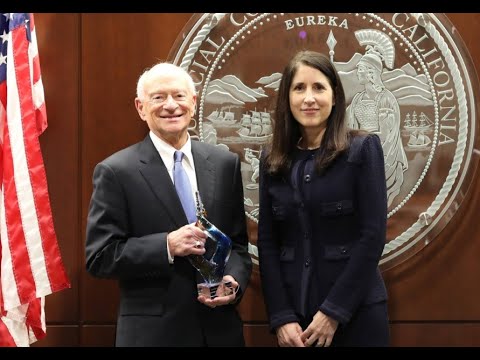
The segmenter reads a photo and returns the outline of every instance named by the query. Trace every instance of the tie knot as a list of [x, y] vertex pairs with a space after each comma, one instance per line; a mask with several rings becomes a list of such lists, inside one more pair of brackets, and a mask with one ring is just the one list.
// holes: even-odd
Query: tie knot
[[177, 162], [181, 162], [183, 158], [184, 154], [183, 152], [179, 151], [175, 151], [174, 156], [174, 161]]

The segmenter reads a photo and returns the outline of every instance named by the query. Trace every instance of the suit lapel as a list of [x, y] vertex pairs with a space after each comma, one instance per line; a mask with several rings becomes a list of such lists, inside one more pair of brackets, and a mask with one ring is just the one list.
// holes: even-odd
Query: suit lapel
[[208, 215], [208, 213], [213, 213], [215, 184], [215, 165], [209, 160], [209, 156], [206, 150], [206, 146], [198, 141], [192, 141], [192, 153], [194, 160], [198, 188], [200, 196]]
[[161, 158], [148, 135], [140, 146], [140, 159], [139, 170], [142, 175], [151, 188], [155, 195], [163, 205], [174, 223], [179, 227], [187, 223], [187, 220], [180, 201], [168, 172]]

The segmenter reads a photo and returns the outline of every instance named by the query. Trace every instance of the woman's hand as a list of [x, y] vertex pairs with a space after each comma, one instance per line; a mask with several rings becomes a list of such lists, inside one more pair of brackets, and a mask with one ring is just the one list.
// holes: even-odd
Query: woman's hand
[[335, 332], [338, 326], [338, 322], [330, 317], [324, 314], [319, 310], [315, 315], [312, 321], [307, 328], [301, 335], [302, 342], [307, 346], [322, 346], [327, 347], [331, 345]]
[[278, 343], [280, 347], [305, 347], [304, 343], [301, 338], [302, 330], [301, 326], [297, 323], [288, 323], [279, 327], [276, 332], [277, 336]]

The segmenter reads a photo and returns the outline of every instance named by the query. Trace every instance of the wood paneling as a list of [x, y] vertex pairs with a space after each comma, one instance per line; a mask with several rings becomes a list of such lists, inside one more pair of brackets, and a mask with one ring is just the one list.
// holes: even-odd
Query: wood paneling
[[[95, 164], [114, 152], [143, 138], [148, 133], [148, 127], [139, 117], [134, 105], [134, 100], [136, 93], [136, 81], [144, 69], [159, 61], [165, 61], [169, 51], [182, 28], [191, 15], [184, 14], [82, 14], [82, 45], [82, 131], [83, 135], [82, 150], [82, 235], [84, 239], [87, 212], [92, 189], [91, 178]], [[83, 320], [92, 322], [105, 321], [113, 322], [116, 318], [116, 309], [118, 302], [118, 291], [114, 282], [94, 279], [83, 271], [82, 306]]]
[[79, 251], [82, 251], [80, 234], [79, 215], [81, 209], [79, 187], [80, 189], [79, 156], [78, 147], [80, 142], [79, 129], [80, 114], [79, 109], [80, 100], [79, 93], [80, 80], [78, 71], [79, 65], [79, 39], [78, 34], [79, 14], [35, 14], [36, 29], [48, 119], [48, 129], [39, 137], [46, 170], [54, 223], [63, 260], [72, 285], [71, 289], [56, 293], [46, 298], [46, 311], [49, 321], [78, 321], [79, 295], [78, 277], [80, 273], [81, 259]]
[[263, 301], [263, 296], [260, 279], [260, 275], [257, 271], [253, 271], [251, 277], [250, 282], [239, 306], [239, 310], [242, 316], [242, 319], [246, 322], [266, 322], [267, 320], [265, 305]]
[[244, 327], [244, 334], [246, 346], [250, 347], [253, 346], [277, 347], [277, 340], [276, 336], [270, 333], [269, 330], [268, 325], [264, 324], [246, 324]]
[[480, 324], [476, 323], [417, 323], [413, 324], [391, 324], [391, 335], [392, 345], [404, 347], [460, 347], [478, 347], [480, 336]]
[[115, 340], [115, 325], [86, 325], [81, 328], [81, 340], [82, 346], [95, 347], [110, 347], [114, 346]]
[[[480, 297], [480, 290], [476, 277], [480, 272], [480, 263], [477, 258], [480, 253], [480, 243], [477, 211], [473, 210], [475, 204], [479, 204], [480, 198], [480, 184], [477, 176], [467, 196], [469, 205], [460, 208], [439, 237], [409, 261], [384, 273], [384, 277], [388, 285], [390, 314], [391, 320], [434, 320], [438, 321], [463, 320], [480, 320], [480, 309], [478, 305]], [[475, 160], [478, 161], [478, 155]]]
[[77, 347], [81, 345], [79, 341], [79, 325], [75, 324], [76, 325], [47, 325], [47, 336], [43, 339], [33, 344], [33, 346], [38, 347]]

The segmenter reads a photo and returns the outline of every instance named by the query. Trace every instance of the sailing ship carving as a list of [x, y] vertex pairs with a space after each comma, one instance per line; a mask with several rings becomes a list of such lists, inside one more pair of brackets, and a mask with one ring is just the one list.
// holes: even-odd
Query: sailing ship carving
[[237, 121], [234, 117], [234, 113], [230, 111], [223, 111], [215, 110], [205, 118], [209, 120], [217, 126], [227, 125], [232, 125], [236, 123]]
[[407, 113], [404, 120], [404, 128], [408, 135], [407, 149], [416, 150], [425, 150], [430, 148], [429, 146], [432, 142], [428, 134], [432, 132], [433, 122], [429, 119], [425, 113], [422, 112], [421, 111], [417, 118], [417, 114], [414, 110], [412, 113]]
[[420, 131], [415, 131], [411, 134], [410, 135], [408, 143], [407, 142], [408, 147], [412, 148], [421, 149], [426, 149], [431, 142], [431, 140], [423, 131], [419, 130]]
[[406, 115], [404, 122], [404, 129], [409, 130], [427, 130], [431, 128], [433, 124], [433, 122], [427, 117], [425, 113], [421, 112], [417, 119], [417, 115], [415, 111], [414, 110], [412, 114], [408, 113]]
[[247, 113], [243, 114], [240, 122], [241, 128], [237, 132], [242, 139], [247, 140], [254, 140], [258, 141], [265, 140], [272, 136], [272, 125], [270, 113], [265, 111], [263, 112], [254, 111], [250, 111], [251, 114]]

